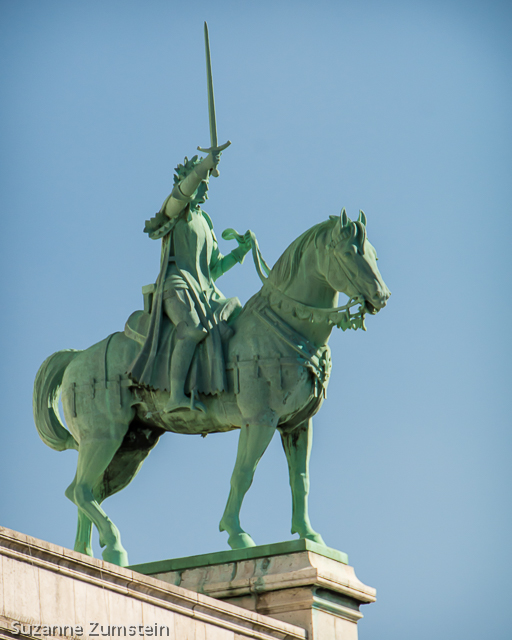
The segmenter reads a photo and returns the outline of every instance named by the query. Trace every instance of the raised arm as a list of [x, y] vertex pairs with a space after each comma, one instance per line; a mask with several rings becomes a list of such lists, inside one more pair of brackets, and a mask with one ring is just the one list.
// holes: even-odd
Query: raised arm
[[171, 219], [177, 216], [193, 198], [196, 191], [202, 182], [207, 180], [210, 173], [219, 163], [221, 152], [217, 149], [213, 149], [206, 158], [202, 159], [185, 178], [175, 185], [165, 204], [164, 212], [167, 217]]

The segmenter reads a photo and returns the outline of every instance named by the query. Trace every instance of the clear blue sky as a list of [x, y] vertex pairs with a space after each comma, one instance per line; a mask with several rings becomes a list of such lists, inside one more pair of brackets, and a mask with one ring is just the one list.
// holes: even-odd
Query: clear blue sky
[[[311, 499], [312, 522], [330, 546], [347, 552], [360, 580], [378, 589], [378, 602], [363, 609], [362, 640], [505, 639], [510, 638], [511, 296], [511, 3], [488, 0], [349, 0], [230, 2], [4, 0], [0, 2], [1, 99], [2, 333], [0, 524], [68, 547], [73, 545], [77, 510], [62, 494], [74, 475], [76, 452], [54, 453], [39, 440], [32, 421], [31, 397], [34, 375], [44, 358], [62, 348], [84, 349], [124, 326], [125, 318], [142, 303], [141, 286], [154, 281], [159, 270], [159, 245], [142, 234], [143, 222], [154, 214], [171, 189], [173, 167], [209, 141], [202, 32], [204, 19], [209, 21], [220, 141], [231, 140], [205, 206], [219, 232], [229, 226], [253, 229], [270, 264], [300, 232], [346, 207], [350, 216], [366, 211], [369, 237], [378, 250], [382, 274], [393, 294], [387, 308], [367, 322], [368, 332], [334, 333], [331, 340], [334, 365], [328, 400], [315, 420]], [[207, 437], [164, 436], [131, 486], [104, 505], [121, 530], [132, 563], [226, 549], [226, 536], [217, 532], [235, 456], [237, 433]], [[262, 460], [242, 513], [244, 526], [260, 544], [289, 539], [290, 503], [285, 459], [277, 438]], [[247, 300], [259, 283], [249, 260], [218, 282], [225, 293]]]

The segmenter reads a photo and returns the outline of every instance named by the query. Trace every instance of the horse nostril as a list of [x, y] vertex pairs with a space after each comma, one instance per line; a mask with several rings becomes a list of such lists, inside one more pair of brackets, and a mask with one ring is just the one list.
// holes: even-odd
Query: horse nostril
[[379, 290], [373, 294], [372, 299], [376, 304], [377, 305], [382, 307], [385, 306], [390, 295], [390, 294], [389, 290], [383, 291], [384, 290]]

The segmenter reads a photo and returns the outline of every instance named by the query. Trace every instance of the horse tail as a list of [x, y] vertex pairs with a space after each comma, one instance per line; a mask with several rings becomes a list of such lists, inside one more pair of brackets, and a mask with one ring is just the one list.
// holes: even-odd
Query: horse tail
[[35, 379], [33, 395], [33, 410], [36, 427], [43, 442], [54, 450], [61, 451], [68, 449], [78, 449], [78, 444], [71, 434], [65, 427], [59, 416], [58, 405], [64, 372], [69, 364], [80, 352], [76, 350], [61, 350], [48, 357], [40, 367]]

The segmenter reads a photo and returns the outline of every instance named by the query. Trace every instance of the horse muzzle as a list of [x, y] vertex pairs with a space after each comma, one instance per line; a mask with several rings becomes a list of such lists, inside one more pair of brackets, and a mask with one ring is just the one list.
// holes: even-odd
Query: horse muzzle
[[365, 298], [365, 307], [369, 314], [374, 315], [379, 311], [386, 306], [388, 300], [391, 294], [391, 292], [387, 288], [384, 290], [378, 290], [372, 295], [370, 299]]

